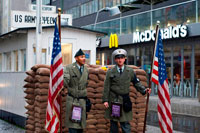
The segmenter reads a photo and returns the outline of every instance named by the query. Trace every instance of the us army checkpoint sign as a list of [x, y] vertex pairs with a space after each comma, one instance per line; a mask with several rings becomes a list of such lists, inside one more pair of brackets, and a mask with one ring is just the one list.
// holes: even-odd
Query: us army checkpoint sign
[[[36, 25], [36, 12], [32, 12], [16, 11], [11, 11], [11, 26], [14, 30], [15, 28], [30, 27], [35, 27]], [[57, 16], [57, 14], [55, 13], [42, 13], [42, 17], [41, 18], [42, 22], [42, 26], [50, 26], [54, 25], [54, 21]], [[72, 15], [70, 14], [61, 14], [61, 23], [64, 19], [65, 24], [70, 25], [72, 25]]]

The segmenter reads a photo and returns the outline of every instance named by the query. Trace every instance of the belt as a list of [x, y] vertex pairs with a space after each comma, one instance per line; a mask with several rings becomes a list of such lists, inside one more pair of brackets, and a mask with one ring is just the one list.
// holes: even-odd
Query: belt
[[74, 98], [81, 99], [87, 99], [86, 95], [85, 97], [76, 97], [74, 96], [70, 93], [68, 93], [68, 95]]

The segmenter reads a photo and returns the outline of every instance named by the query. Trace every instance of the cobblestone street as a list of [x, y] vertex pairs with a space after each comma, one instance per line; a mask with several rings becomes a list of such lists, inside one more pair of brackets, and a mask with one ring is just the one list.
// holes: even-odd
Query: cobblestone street
[[[17, 127], [16, 126], [4, 121], [0, 119], [0, 133], [25, 133], [25, 130], [21, 128]], [[160, 129], [157, 127], [147, 125], [147, 129], [146, 133], [161, 133]], [[181, 132], [173, 131], [175, 132], [173, 133], [183, 133]]]

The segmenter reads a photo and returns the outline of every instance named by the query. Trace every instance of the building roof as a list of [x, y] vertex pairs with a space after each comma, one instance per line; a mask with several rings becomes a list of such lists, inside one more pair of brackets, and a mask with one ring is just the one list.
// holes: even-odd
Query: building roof
[[[95, 33], [99, 36], [103, 36], [108, 34], [107, 33], [94, 30], [87, 29], [73, 26], [66, 25], [64, 26], [60, 26], [63, 28], [67, 28], [79, 30], [86, 31], [90, 32]], [[36, 29], [36, 27], [22, 27], [24, 28], [19, 28], [4, 34], [0, 35], [0, 38], [5, 37], [7, 35], [9, 35], [13, 33], [18, 32], [22, 30]], [[41, 28], [45, 29], [50, 28], [54, 28], [54, 26], [44, 26]]]

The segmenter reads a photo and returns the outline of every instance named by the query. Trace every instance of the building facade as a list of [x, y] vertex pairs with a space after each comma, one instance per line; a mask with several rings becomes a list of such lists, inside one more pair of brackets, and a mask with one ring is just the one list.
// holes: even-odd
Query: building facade
[[[100, 31], [106, 32], [108, 36], [112, 33], [117, 33], [119, 37], [119, 47], [128, 50], [127, 64], [139, 66], [145, 70], [149, 75], [151, 67], [151, 62], [153, 51], [153, 46], [154, 42], [152, 40], [148, 41], [144, 41], [145, 37], [141, 38], [142, 40], [138, 37], [140, 33], [145, 33], [150, 30], [155, 30], [156, 22], [160, 20], [160, 28], [163, 29], [177, 28], [181, 26], [186, 26], [187, 35], [178, 37], [177, 36], [169, 38], [163, 40], [168, 77], [170, 88], [170, 96], [197, 98], [200, 85], [200, 66], [199, 62], [200, 54], [200, 33], [194, 29], [199, 28], [200, 14], [200, 0], [181, 0], [177, 1], [171, 0], [152, 5], [152, 7], [147, 4], [142, 5], [132, 4], [132, 6], [137, 6], [139, 9], [128, 11], [115, 16], [110, 16], [108, 12], [98, 12], [105, 7], [111, 7], [122, 4], [128, 4], [138, 0], [79, 0], [75, 1], [71, 0], [66, 0], [62, 2], [58, 0], [49, 3], [57, 6], [63, 7], [63, 12], [73, 14], [73, 26], [77, 26]], [[101, 65], [109, 65], [113, 63], [111, 53], [114, 49], [109, 49], [109, 37], [105, 37], [101, 39], [101, 45], [97, 49], [97, 60], [99, 60]], [[157, 93], [157, 88], [153, 90], [153, 95]], [[95, 18], [98, 21], [95, 23]], [[181, 32], [179, 28], [178, 32]]]
[[14, 29], [11, 28], [11, 11], [13, 10], [24, 11], [28, 11], [29, 9], [29, 5], [31, 4], [31, 0], [0, 0], [0, 35], [8, 32]]

